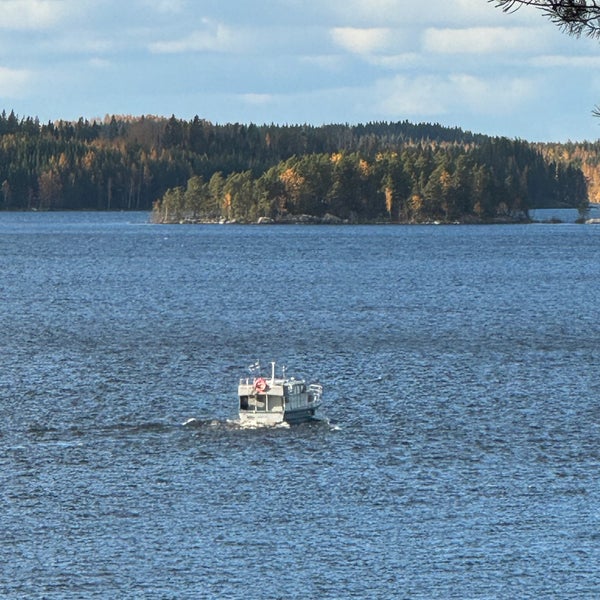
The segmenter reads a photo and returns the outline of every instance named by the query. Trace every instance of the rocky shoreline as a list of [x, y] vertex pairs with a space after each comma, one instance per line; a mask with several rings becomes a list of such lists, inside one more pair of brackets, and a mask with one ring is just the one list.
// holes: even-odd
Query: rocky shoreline
[[262, 216], [255, 221], [244, 221], [233, 219], [224, 219], [214, 220], [189, 217], [178, 221], [165, 221], [153, 219], [155, 224], [213, 224], [232, 225], [236, 224], [251, 225], [347, 225], [371, 224], [386, 225], [392, 224], [417, 225], [456, 225], [479, 224], [521, 224], [534, 222], [525, 215], [510, 216], [506, 215], [490, 219], [482, 219], [471, 215], [459, 220], [409, 221], [395, 222], [383, 221], [367, 222], [351, 219], [343, 219], [332, 214], [326, 214], [322, 217], [306, 214], [292, 215], [288, 214], [275, 218]]

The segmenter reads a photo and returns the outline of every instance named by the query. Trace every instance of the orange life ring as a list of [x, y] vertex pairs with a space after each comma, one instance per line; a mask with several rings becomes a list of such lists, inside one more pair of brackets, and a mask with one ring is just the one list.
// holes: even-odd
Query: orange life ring
[[260, 377], [261, 378], [257, 378], [254, 382], [254, 388], [260, 393], [262, 393], [266, 391], [268, 386], [266, 381], [264, 378]]

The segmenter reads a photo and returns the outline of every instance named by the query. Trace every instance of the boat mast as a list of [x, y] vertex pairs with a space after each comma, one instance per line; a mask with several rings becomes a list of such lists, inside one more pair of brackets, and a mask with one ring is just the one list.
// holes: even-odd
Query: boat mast
[[274, 384], [275, 378], [275, 364], [277, 364], [273, 361], [272, 363], [271, 361], [272, 369], [271, 382], [271, 386], [275, 385]]

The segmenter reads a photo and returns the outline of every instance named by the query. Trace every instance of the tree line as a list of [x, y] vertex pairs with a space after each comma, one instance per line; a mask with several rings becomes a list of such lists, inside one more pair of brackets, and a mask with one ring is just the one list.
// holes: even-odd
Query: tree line
[[371, 157], [359, 152], [318, 153], [292, 157], [273, 166], [257, 177], [249, 170], [224, 175], [218, 171], [208, 179], [195, 175], [185, 185], [170, 189], [153, 206], [153, 220], [164, 223], [227, 220], [241, 222], [255, 222], [262, 217], [275, 221], [288, 221], [295, 215], [308, 215], [330, 221], [339, 219], [351, 222], [391, 222], [458, 221], [485, 222], [526, 219], [528, 209], [549, 206], [574, 206], [585, 210], [587, 203], [587, 185], [581, 170], [572, 166], [545, 160], [541, 153], [523, 142], [489, 138], [478, 145], [410, 145], [399, 151], [381, 151]]
[[595, 170], [598, 160], [597, 147], [563, 153], [560, 145], [537, 146], [523, 141], [491, 137], [430, 123], [413, 124], [406, 121], [394, 123], [336, 124], [323, 126], [295, 125], [214, 124], [196, 116], [190, 120], [149, 116], [107, 116], [102, 119], [40, 123], [38, 119], [0, 112], [0, 209], [57, 209], [150, 210], [154, 205], [156, 220], [209, 219], [253, 220], [261, 216], [275, 218], [293, 214], [332, 215], [341, 219], [402, 221], [435, 219], [496, 218], [542, 206], [585, 206], [587, 185], [581, 169]]

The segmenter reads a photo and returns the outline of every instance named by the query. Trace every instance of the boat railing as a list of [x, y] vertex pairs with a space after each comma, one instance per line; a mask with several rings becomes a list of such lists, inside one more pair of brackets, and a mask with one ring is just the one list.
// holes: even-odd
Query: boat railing
[[313, 383], [309, 385], [309, 390], [312, 394], [315, 400], [320, 400], [322, 395], [323, 389], [321, 384], [315, 383]]

